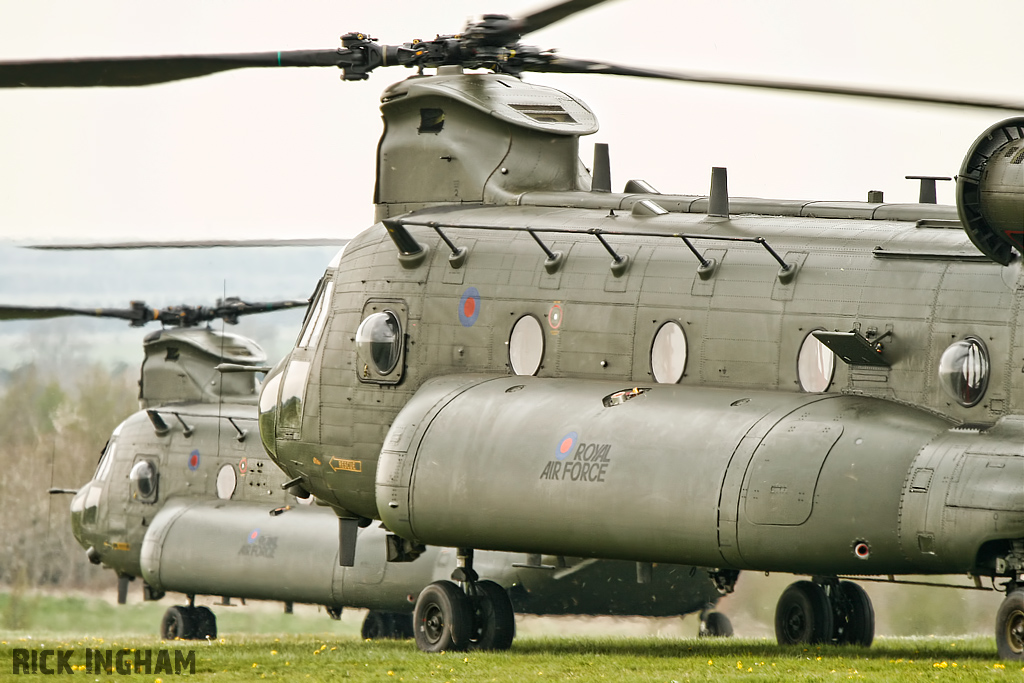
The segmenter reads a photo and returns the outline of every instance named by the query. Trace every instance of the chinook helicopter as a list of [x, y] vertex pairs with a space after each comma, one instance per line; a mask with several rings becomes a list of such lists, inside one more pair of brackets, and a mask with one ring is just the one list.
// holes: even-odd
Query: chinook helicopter
[[[126, 309], [19, 306], [0, 306], [0, 321], [81, 315], [128, 320], [134, 328], [157, 321], [164, 327], [144, 337], [139, 411], [122, 422], [105, 445], [93, 479], [77, 490], [51, 489], [52, 494], [72, 493], [71, 518], [73, 533], [91, 561], [117, 573], [119, 603], [126, 603], [130, 582], [141, 577], [144, 600], [160, 600], [168, 591], [186, 594], [189, 604], [169, 606], [159, 628], [163, 639], [216, 638], [216, 616], [209, 607], [195, 604], [196, 595], [220, 596], [222, 605], [232, 605], [231, 598], [270, 600], [321, 605], [332, 618], [339, 619], [344, 606], [368, 609], [361, 631], [364, 638], [412, 638], [411, 610], [421, 588], [450, 574], [456, 558], [453, 549], [427, 547], [418, 562], [394, 565], [385, 562], [385, 531], [375, 526], [360, 530], [361, 558], [356, 566], [344, 567], [323, 548], [322, 539], [336, 534], [336, 513], [299, 489], [268, 459], [256, 433], [256, 372], [268, 370], [264, 351], [249, 338], [210, 329], [212, 319], [235, 325], [241, 315], [308, 306], [308, 301], [247, 303], [231, 297], [211, 307], [179, 306], [155, 310], [138, 301]], [[508, 590], [516, 612], [528, 614], [674, 616], [700, 612], [699, 635], [731, 636], [729, 617], [712, 609], [721, 594], [707, 576], [689, 567], [664, 567], [657, 575], [638, 578], [632, 563], [559, 557], [531, 558], [523, 554], [491, 552], [478, 556], [490, 591]], [[475, 647], [493, 648], [513, 638], [513, 632], [496, 632], [474, 638]]]
[[339, 560], [355, 562], [357, 529], [378, 518], [386, 525], [389, 560], [410, 561], [426, 543], [459, 548], [453, 581], [438, 581], [419, 593], [414, 619], [417, 644], [427, 650], [468, 648], [470, 632], [510, 628], [505, 599], [481, 589], [474, 551], [489, 549], [705, 566], [725, 591], [743, 569], [809, 575], [783, 591], [774, 619], [780, 643], [871, 643], [874, 632], [873, 607], [854, 577], [895, 581], [898, 574], [967, 574], [1007, 596], [996, 615], [996, 642], [1002, 658], [1024, 660], [1024, 393], [1020, 254], [1024, 249], [1024, 118], [992, 124], [970, 148], [956, 180], [957, 206], [936, 205], [927, 182], [918, 203], [786, 201], [729, 197], [724, 169], [714, 170], [710, 195], [664, 195], [640, 180], [612, 193], [606, 156], [600, 147], [591, 170], [579, 163], [579, 137], [596, 131], [596, 118], [581, 99], [519, 78], [526, 72], [586, 73], [773, 88], [1020, 111], [1021, 103], [679, 74], [563, 57], [519, 43], [521, 36], [600, 3], [572, 0], [517, 20], [498, 14], [433, 40], [381, 46], [361, 32], [344, 35], [340, 50], [154, 58], [64, 60], [0, 65], [0, 84], [22, 86], [142, 85], [255, 66], [336, 66], [352, 81], [382, 66], [416, 67], [422, 73], [385, 89], [381, 102], [385, 125], [378, 149], [374, 225], [352, 241], [327, 269], [295, 348], [267, 377], [260, 396], [260, 434], [271, 458], [339, 516]]

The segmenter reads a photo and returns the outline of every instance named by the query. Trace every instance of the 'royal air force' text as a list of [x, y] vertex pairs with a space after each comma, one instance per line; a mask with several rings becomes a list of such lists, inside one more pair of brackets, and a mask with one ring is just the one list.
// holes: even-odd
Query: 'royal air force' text
[[611, 462], [610, 457], [611, 444], [589, 444], [580, 442], [570, 458], [563, 460], [551, 460], [545, 466], [539, 478], [548, 480], [571, 481], [585, 483], [599, 483], [604, 482]]

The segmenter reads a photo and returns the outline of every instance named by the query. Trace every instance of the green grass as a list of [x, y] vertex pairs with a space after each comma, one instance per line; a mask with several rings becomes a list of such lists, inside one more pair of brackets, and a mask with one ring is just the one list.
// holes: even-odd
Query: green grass
[[[21, 597], [21, 601], [28, 604], [27, 624], [17, 629], [4, 623], [2, 617], [8, 612], [11, 596], [0, 593], [0, 636], [19, 637], [24, 634], [74, 637], [79, 634], [98, 633], [139, 636], [153, 636], [158, 634], [161, 619], [168, 606], [184, 603], [169, 597], [154, 603], [137, 602], [124, 605], [112, 604], [106, 600], [93, 597], [32, 595]], [[302, 634], [317, 633], [336, 635], [359, 635], [360, 622], [356, 615], [346, 614], [344, 621], [334, 622], [321, 610], [305, 605], [296, 605], [294, 614], [285, 614], [279, 603], [256, 603], [241, 607], [236, 599], [236, 607], [215, 607], [219, 630], [224, 633], [241, 634], [273, 633], [278, 634]], [[17, 611], [24, 615], [27, 610], [23, 607]]]
[[[272, 680], [287, 681], [466, 681], [664, 681], [856, 681], [961, 681], [1024, 680], [1024, 663], [998, 661], [992, 637], [882, 637], [871, 648], [781, 647], [766, 638], [717, 640], [677, 637], [521, 635], [510, 652], [422, 654], [412, 642], [363, 642], [358, 635], [361, 612], [351, 612], [338, 623], [312, 608], [296, 606], [296, 614], [284, 615], [273, 604], [251, 604], [245, 608], [217, 608], [221, 637], [212, 642], [163, 642], [154, 636], [161, 614], [172, 601], [115, 606], [99, 598], [25, 596], [31, 625], [17, 630], [0, 630], [0, 681], [61, 680], [68, 677], [12, 674], [13, 649], [76, 649], [70, 664], [84, 666], [84, 649], [195, 649], [197, 674], [186, 678], [220, 682]], [[77, 670], [72, 681], [171, 681], [184, 679], [173, 674], [89, 675]], [[9, 597], [0, 594], [0, 615], [7, 608]]]
[[[196, 650], [196, 679], [212, 681], [247, 681], [263, 679], [294, 681], [341, 679], [358, 681], [679, 681], [762, 680], [774, 681], [861, 680], [898, 681], [941, 680], [962, 681], [1021, 680], [1022, 664], [996, 661], [993, 643], [984, 638], [956, 639], [883, 639], [870, 649], [823, 647], [779, 647], [766, 640], [699, 641], [695, 639], [528, 637], [517, 640], [511, 651], [503, 653], [444, 653], [436, 655], [421, 654], [411, 642], [363, 642], [354, 636], [287, 636], [231, 634], [212, 643], [164, 643], [152, 637], [12, 640], [0, 640], [0, 680], [29, 680], [37, 677], [10, 674], [13, 647], [78, 648], [70, 663], [84, 665], [83, 648], [180, 648]], [[128, 677], [89, 675], [88, 680], [155, 680], [158, 676], [139, 674]], [[162, 675], [165, 682], [179, 677]]]

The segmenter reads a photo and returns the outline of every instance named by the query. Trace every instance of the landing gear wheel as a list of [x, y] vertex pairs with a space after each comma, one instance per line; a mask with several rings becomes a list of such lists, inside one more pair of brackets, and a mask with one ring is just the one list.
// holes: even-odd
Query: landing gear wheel
[[698, 635], [700, 637], [730, 637], [734, 635], [732, 624], [728, 617], [723, 613], [712, 611], [703, 616], [700, 625]]
[[833, 613], [828, 597], [821, 586], [810, 581], [799, 581], [792, 584], [784, 591], [777, 604], [775, 619], [775, 629], [779, 645], [806, 644], [817, 644], [831, 642], [833, 634]]
[[468, 649], [472, 620], [469, 598], [454, 583], [447, 581], [436, 581], [422, 590], [416, 602], [413, 620], [415, 641], [419, 649], [424, 652], [459, 651]]
[[361, 637], [365, 640], [377, 640], [391, 638], [392, 626], [391, 614], [387, 613], [370, 610], [366, 616], [362, 625], [361, 632]]
[[1024, 590], [1014, 590], [1007, 595], [997, 612], [996, 621], [996, 640], [999, 657], [1003, 659], [1020, 661], [1024, 660]]
[[832, 600], [834, 627], [833, 639], [836, 644], [847, 644], [868, 647], [873, 641], [875, 622], [873, 607], [870, 599], [862, 587], [852, 582], [842, 581], [835, 586]]
[[167, 640], [172, 640], [179, 639], [184, 640], [193, 638], [194, 626], [194, 622], [192, 618], [191, 610], [185, 606], [171, 606], [165, 613], [161, 621], [160, 634], [162, 639]]
[[190, 638], [197, 639], [216, 639], [217, 633], [216, 617], [210, 609], [204, 606], [200, 606], [191, 608], [191, 617], [193, 625], [193, 632]]
[[392, 638], [399, 640], [407, 640], [414, 638], [413, 619], [412, 613], [392, 613]]
[[515, 634], [515, 624], [513, 607], [507, 591], [497, 583], [487, 580], [474, 583], [475, 596], [470, 597], [473, 615], [473, 627], [470, 635], [471, 649], [480, 650], [507, 650], [511, 647]]
[[413, 638], [412, 614], [383, 612], [370, 610], [364, 620], [361, 631], [362, 638], [366, 640], [394, 639], [399, 640]]

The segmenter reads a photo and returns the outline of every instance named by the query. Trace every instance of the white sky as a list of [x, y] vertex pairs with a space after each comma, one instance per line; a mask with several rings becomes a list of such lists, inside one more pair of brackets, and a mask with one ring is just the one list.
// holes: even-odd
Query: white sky
[[[343, 83], [334, 68], [236, 71], [178, 83], [129, 89], [0, 90], [0, 237], [36, 240], [239, 238], [353, 235], [371, 223], [374, 156], [379, 129], [378, 94], [387, 84], [407, 76], [395, 68], [376, 70], [368, 82]], [[799, 199], [863, 200], [869, 188], [884, 190], [887, 201], [917, 201], [917, 183], [902, 179], [907, 174], [955, 175], [967, 148], [985, 128], [1011, 113], [860, 101], [598, 76], [527, 75], [527, 79], [571, 91], [593, 107], [603, 127], [580, 148], [588, 163], [594, 141], [610, 143], [614, 189], [633, 177], [646, 179], [663, 192], [706, 194], [711, 166], [728, 166], [732, 194]], [[838, 83], [1024, 100], [1017, 0], [636, 0], [615, 0], [527, 37], [528, 44], [560, 48], [564, 55], [660, 68]], [[346, 31], [365, 31], [389, 44], [461, 30], [467, 18], [491, 11], [520, 15], [551, 4], [551, 0], [390, 0], [386, 2], [226, 0], [91, 0], [0, 0], [0, 59], [331, 48]], [[952, 183], [940, 184], [939, 202], [953, 203]]]

